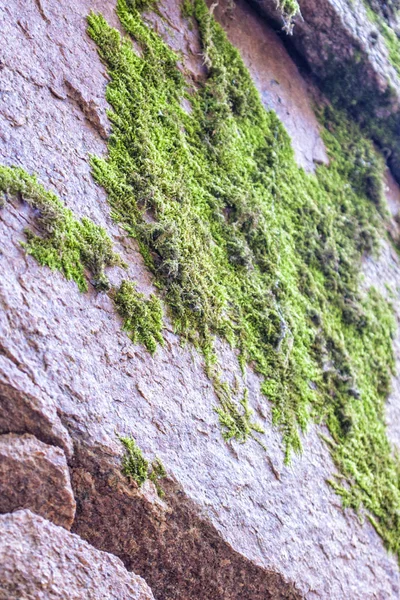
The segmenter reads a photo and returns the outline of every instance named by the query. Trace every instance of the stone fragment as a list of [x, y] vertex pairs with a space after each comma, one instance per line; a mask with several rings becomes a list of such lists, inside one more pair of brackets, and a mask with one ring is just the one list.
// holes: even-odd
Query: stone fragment
[[29, 434], [21, 435], [10, 434], [0, 436], [0, 513], [10, 512], [23, 508], [28, 508], [32, 511], [69, 530], [74, 520], [76, 505], [71, 487], [68, 467], [64, 453], [60, 448], [48, 445]]
[[154, 600], [153, 595], [144, 580], [135, 574], [128, 572], [118, 558], [95, 549], [77, 535], [72, 534], [27, 510], [22, 510], [14, 513], [0, 516], [0, 600], [95, 600]]
[[[17, 356], [13, 353], [14, 349], [7, 348], [8, 336], [6, 329], [1, 321], [0, 314], [0, 433], [31, 433], [46, 443], [61, 447], [69, 460], [73, 455], [73, 447], [71, 438], [59, 419], [54, 401], [41, 386], [33, 382], [34, 377], [28, 368], [23, 368]], [[3, 315], [12, 313], [7, 305]], [[36, 373], [35, 380], [41, 380]]]

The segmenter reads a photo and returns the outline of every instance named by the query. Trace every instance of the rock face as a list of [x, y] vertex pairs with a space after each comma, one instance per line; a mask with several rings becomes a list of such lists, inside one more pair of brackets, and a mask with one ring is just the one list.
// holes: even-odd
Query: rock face
[[[323, 84], [326, 91], [336, 102], [353, 110], [354, 117], [364, 123], [374, 123], [371, 132], [389, 156], [389, 162], [396, 178], [400, 183], [400, 154], [398, 148], [398, 139], [400, 123], [400, 76], [391, 59], [391, 43], [386, 41], [382, 33], [382, 27], [372, 18], [368, 8], [373, 2], [366, 0], [299, 0], [301, 15], [296, 20], [291, 41], [310, 69]], [[254, 4], [267, 16], [278, 21], [280, 20], [276, 0], [262, 0]], [[387, 16], [391, 3], [376, 3]], [[400, 31], [398, 20], [389, 17], [389, 21], [396, 31]]]
[[69, 471], [64, 453], [61, 448], [47, 445], [28, 434], [22, 435], [11, 434], [0, 436], [0, 513], [7, 513], [22, 508], [29, 509], [58, 525], [70, 530], [75, 514], [75, 502], [70, 483]]
[[115, 557], [95, 549], [75, 535], [26, 510], [8, 515], [0, 516], [0, 599], [5, 600], [19, 600], [23, 598], [27, 600], [61, 600], [67, 597], [72, 600], [154, 600], [152, 593], [144, 581], [139, 577], [127, 572], [120, 561]]
[[[259, 600], [264, 599], [385, 600], [399, 598], [399, 568], [370, 523], [343, 509], [339, 498], [325, 482], [336, 470], [315, 426], [303, 438], [304, 453], [286, 468], [280, 434], [272, 427], [270, 411], [259, 391], [260, 381], [249, 368], [247, 374], [251, 403], [266, 433], [267, 452], [254, 443], [239, 445], [223, 443], [214, 409], [217, 399], [200, 356], [185, 347], [171, 329], [165, 333], [166, 345], [152, 357], [143, 348], [133, 346], [123, 331], [109, 297], [92, 290], [83, 295], [60, 274], [41, 267], [20, 248], [24, 230], [31, 217], [28, 207], [16, 200], [0, 213], [0, 432], [11, 442], [3, 454], [27, 475], [25, 490], [33, 490], [51, 468], [52, 496], [46, 483], [37, 500], [53, 502], [59, 489], [68, 496], [66, 522], [71, 523], [73, 502], [66, 487], [67, 478], [56, 445], [67, 456], [77, 508], [72, 534], [26, 511], [0, 517], [0, 546], [5, 560], [0, 560], [0, 598], [153, 598], [141, 578], [128, 574], [118, 559], [99, 551], [114, 553], [131, 570], [145, 578], [157, 600]], [[105, 137], [109, 128], [104, 97], [107, 75], [86, 32], [86, 17], [90, 10], [102, 11], [110, 23], [118, 26], [113, 2], [102, 0], [36, 0], [12, 0], [0, 9], [0, 162], [38, 173], [42, 182], [55, 191], [78, 216], [87, 216], [106, 228], [128, 266], [127, 273], [117, 266], [110, 274], [114, 283], [129, 275], [144, 294], [153, 291], [152, 280], [133, 242], [124, 238], [110, 218], [105, 192], [96, 186], [90, 175], [89, 155], [106, 153]], [[312, 94], [275, 33], [243, 2], [231, 18], [221, 5], [216, 14], [243, 55], [268, 107], [275, 107], [293, 138], [298, 162], [310, 170], [327, 159], [312, 109]], [[133, 435], [148, 460], [160, 456], [168, 472], [162, 501], [150, 481], [140, 489], [121, 475], [122, 447], [116, 435]], [[161, 3], [161, 17], [153, 16], [159, 30], [186, 58], [186, 66], [200, 79], [203, 68], [196, 31], [189, 31], [176, 0]], [[223, 343], [218, 347], [228, 378], [241, 375], [234, 352]], [[334, 2], [304, 8], [304, 28], [326, 8], [328, 16], [335, 13]], [[61, 510], [40, 511], [31, 491], [29, 508], [60, 524]], [[398, 259], [392, 254], [384, 259], [391, 278], [398, 280]], [[317, 51], [310, 37], [298, 35], [310, 61]], [[339, 36], [333, 17], [324, 36]], [[6, 511], [27, 504], [11, 496]], [[373, 283], [381, 276], [375, 262], [370, 270]], [[45, 446], [43, 457], [27, 455]], [[375, 87], [379, 71], [372, 69]], [[34, 460], [35, 472], [25, 470]], [[335, 43], [348, 44], [346, 36]], [[398, 394], [391, 403], [398, 407]]]

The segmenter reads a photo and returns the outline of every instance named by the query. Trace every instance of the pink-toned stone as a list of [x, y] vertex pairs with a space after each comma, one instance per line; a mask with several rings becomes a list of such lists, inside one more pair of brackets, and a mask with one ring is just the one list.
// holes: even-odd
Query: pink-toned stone
[[0, 600], [154, 600], [152, 593], [143, 579], [127, 571], [120, 560], [114, 556], [97, 550], [76, 535], [72, 534], [27, 510], [23, 510], [10, 514], [0, 516]]
[[[71, 464], [73, 487], [78, 507], [73, 529], [95, 546], [120, 556], [128, 568], [145, 576], [158, 600], [257, 600], [305, 597], [309, 600], [393, 600], [399, 598], [399, 571], [396, 559], [388, 554], [370, 522], [361, 523], [352, 511], [344, 511], [338, 498], [325, 482], [336, 470], [315, 426], [303, 438], [304, 453], [286, 468], [280, 434], [272, 427], [269, 405], [259, 392], [259, 379], [248, 369], [249, 401], [266, 433], [267, 453], [255, 444], [224, 444], [214, 409], [217, 400], [200, 356], [182, 344], [172, 331], [165, 331], [166, 345], [152, 357], [142, 348], [133, 345], [122, 330], [109, 297], [93, 293], [80, 294], [75, 284], [44, 268], [25, 255], [19, 243], [31, 216], [27, 207], [17, 201], [0, 212], [0, 382], [0, 432], [32, 433], [44, 442], [75, 450]], [[107, 229], [129, 267], [126, 273], [116, 268], [109, 273], [114, 284], [127, 277], [137, 281], [139, 291], [152, 292], [152, 280], [132, 241], [123, 238], [120, 229], [112, 222], [104, 191], [94, 184], [90, 174], [89, 155], [106, 153], [105, 87], [108, 77], [85, 30], [88, 11], [100, 9], [115, 26], [114, 0], [12, 0], [0, 6], [0, 161], [37, 172], [42, 182], [55, 191], [77, 215], [86, 215]], [[295, 107], [300, 97], [296, 86], [286, 85], [295, 69], [281, 45], [277, 59], [271, 59], [266, 44], [274, 36], [260, 25], [242, 50], [253, 64], [252, 75], [263, 79], [261, 88], [278, 102], [277, 84], [268, 85], [268, 78], [285, 81], [285, 105]], [[120, 472], [122, 449], [116, 434], [133, 434], [149, 461], [158, 454], [168, 471], [163, 502], [157, 499], [150, 485], [140, 491], [123, 480]], [[163, 0], [159, 6], [168, 23], [158, 18], [159, 30], [183, 56], [183, 60], [197, 79], [205, 74], [196, 33], [181, 16], [179, 0]], [[226, 379], [242, 378], [235, 353], [222, 344], [219, 349]], [[395, 283], [400, 281], [396, 256], [384, 261]], [[241, 18], [229, 27], [228, 33], [241, 44]], [[309, 149], [309, 140], [297, 135], [297, 152]], [[89, 594], [96, 594], [96, 578], [85, 581]], [[260, 71], [264, 47], [265, 70]]]
[[0, 435], [0, 513], [12, 512], [19, 509], [29, 509], [56, 524], [70, 529], [74, 519], [76, 505], [71, 487], [68, 467], [63, 449], [45, 444], [30, 434], [20, 435], [14, 434]]

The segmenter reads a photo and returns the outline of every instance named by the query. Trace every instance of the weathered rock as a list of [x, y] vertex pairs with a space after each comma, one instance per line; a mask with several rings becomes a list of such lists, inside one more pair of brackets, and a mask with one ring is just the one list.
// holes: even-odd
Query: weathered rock
[[[282, 42], [275, 33], [249, 6], [244, 0], [235, 0], [234, 10], [229, 2], [221, 2], [215, 7], [214, 15], [224, 28], [230, 40], [239, 50], [243, 59], [251, 74], [265, 106], [275, 111], [284, 124], [291, 138], [297, 162], [307, 170], [311, 172], [316, 164], [329, 163], [320, 134], [318, 121], [312, 108], [312, 102], [306, 82], [301, 76], [297, 67], [286, 51]], [[253, 43], [256, 38], [259, 43]]]
[[59, 448], [45, 444], [30, 434], [22, 435], [11, 434], [0, 436], [0, 513], [12, 512], [18, 509], [26, 508], [63, 527], [70, 530], [75, 514], [75, 502], [70, 483], [69, 473], [64, 452]]
[[[388, 555], [370, 522], [361, 523], [352, 511], [344, 511], [338, 498], [324, 481], [335, 471], [328, 450], [313, 427], [303, 439], [304, 455], [285, 468], [281, 437], [271, 425], [270, 409], [259, 392], [259, 379], [249, 370], [250, 403], [266, 431], [268, 453], [254, 444], [224, 444], [213, 407], [218, 403], [211, 384], [205, 375], [201, 358], [181, 343], [171, 331], [165, 333], [166, 346], [152, 357], [141, 348], [134, 347], [121, 329], [109, 297], [91, 291], [84, 295], [61, 275], [39, 267], [19, 246], [31, 212], [19, 201], [0, 212], [0, 264], [0, 344], [5, 390], [0, 421], [3, 432], [32, 433], [45, 442], [70, 447], [72, 438], [76, 452], [70, 462], [78, 512], [73, 529], [98, 548], [109, 550], [122, 558], [127, 566], [145, 577], [159, 600], [226, 600], [305, 597], [309, 599], [350, 600], [395, 599], [399, 594], [399, 570], [394, 557]], [[113, 4], [104, 0], [43, 0], [38, 4], [15, 0], [0, 9], [2, 95], [0, 99], [0, 160], [35, 172], [79, 215], [86, 215], [106, 227], [129, 266], [127, 273], [115, 268], [110, 276], [114, 283], [126, 276], [137, 281], [140, 292], [152, 291], [152, 281], [132, 241], [121, 241], [121, 232], [111, 220], [104, 192], [91, 179], [88, 155], [107, 151], [103, 137], [105, 72], [85, 31], [85, 17], [90, 9], [101, 10], [113, 24]], [[168, 470], [164, 502], [158, 499], [151, 482], [141, 491], [127, 484], [120, 474], [122, 449], [115, 434], [133, 434], [148, 459], [159, 455]], [[201, 77], [202, 65], [196, 33], [181, 19], [178, 2], [171, 0], [161, 6], [170, 25], [158, 25], [183, 52], [192, 71]], [[262, 76], [260, 90], [279, 104], [276, 85], [266, 78], [289, 81], [299, 75], [279, 44], [278, 58]], [[241, 376], [234, 352], [222, 345], [220, 350], [227, 377]], [[284, 85], [286, 107], [298, 102], [298, 86]], [[265, 39], [257, 31], [252, 41], [260, 58]], [[313, 158], [307, 139], [303, 150], [298, 136], [298, 153]], [[239, 43], [240, 20], [228, 31]], [[79, 92], [74, 93], [62, 82], [69, 81]], [[253, 76], [261, 68], [254, 58]], [[315, 119], [310, 126], [316, 140]]]
[[[333, 98], [351, 111], [354, 117], [366, 125], [388, 155], [391, 168], [396, 178], [400, 183], [400, 154], [398, 146], [398, 139], [400, 124], [400, 77], [390, 60], [389, 49], [377, 24], [369, 20], [365, 0], [299, 0], [301, 15], [297, 18], [292, 37], [290, 41], [305, 60], [311, 70], [324, 84], [325, 89]], [[266, 16], [280, 21], [276, 0], [257, 0], [256, 5]], [[386, 3], [377, 3], [383, 8]]]
[[76, 535], [72, 534], [27, 510], [23, 510], [12, 514], [0, 516], [0, 600], [54, 600], [58, 599], [81, 600], [154, 600], [152, 593], [146, 584], [140, 577], [127, 572], [120, 560], [113, 556], [95, 549]]
[[[37, 383], [38, 374], [34, 373], [27, 363], [22, 361], [0, 341], [0, 433], [31, 433], [44, 442], [50, 444], [60, 446], [68, 458], [72, 456], [73, 451], [72, 442], [67, 431], [63, 426], [57, 413], [55, 401], [44, 392]], [[8, 310], [7, 304], [3, 302], [3, 318], [11, 318], [11, 314]]]

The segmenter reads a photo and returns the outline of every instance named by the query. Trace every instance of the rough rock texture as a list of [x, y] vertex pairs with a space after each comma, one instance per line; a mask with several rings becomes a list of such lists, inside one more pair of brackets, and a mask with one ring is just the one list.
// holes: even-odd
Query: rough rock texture
[[[63, 449], [67, 457], [72, 457], [72, 442], [67, 431], [62, 424], [56, 410], [56, 405], [53, 399], [45, 394], [35, 383], [35, 374], [26, 362], [21, 362], [7, 348], [2, 346], [0, 354], [0, 433], [6, 433], [10, 432], [21, 433], [28, 431], [44, 442], [59, 446]], [[8, 310], [7, 303], [2, 302], [2, 311], [6, 319]], [[10, 335], [13, 330], [11, 325]], [[4, 257], [0, 255], [0, 261]]]
[[[273, 109], [281, 119], [291, 137], [297, 162], [308, 171], [313, 170], [315, 163], [327, 163], [328, 159], [319, 132], [319, 125], [312, 108], [312, 102], [307, 89], [307, 85], [285, 49], [282, 42], [268, 25], [259, 18], [255, 12], [249, 9], [248, 4], [244, 0], [240, 0], [234, 4], [234, 11], [226, 2], [220, 2], [213, 13], [226, 31], [230, 40], [240, 51], [242, 57], [251, 74], [266, 107]], [[256, 38], [259, 43], [253, 43]]]
[[127, 572], [120, 560], [113, 556], [95, 549], [77, 536], [26, 510], [7, 515], [0, 516], [0, 600], [54, 600], [58, 599], [83, 600], [155, 600], [146, 583], [140, 577]]
[[70, 482], [69, 472], [64, 453], [61, 448], [47, 445], [28, 433], [22, 436], [14, 434], [0, 435], [0, 513], [12, 512], [25, 507], [60, 526], [70, 529], [75, 515], [75, 502]]
[[[319, 76], [324, 77], [341, 61], [353, 59], [356, 49], [367, 58], [368, 75], [369, 79], [364, 83], [367, 87], [371, 85], [375, 92], [384, 91], [388, 86], [388, 79], [392, 79], [392, 84], [400, 93], [400, 83], [395, 68], [390, 64], [388, 50], [381, 35], [377, 30], [377, 26], [369, 20], [365, 4], [362, 0], [299, 0], [301, 16], [297, 17], [293, 33], [293, 42], [312, 68]], [[261, 0], [260, 5], [268, 14], [279, 19], [276, 0]]]
[[[400, 154], [398, 146], [398, 137], [400, 129], [400, 77], [390, 61], [388, 48], [377, 24], [371, 21], [368, 17], [365, 0], [299, 0], [301, 15], [296, 20], [291, 41], [314, 74], [325, 83], [330, 91], [334, 85], [334, 97], [350, 108], [354, 108], [354, 116], [368, 124], [373, 117], [378, 117], [380, 128], [374, 130], [374, 134], [389, 156], [389, 161], [396, 178], [400, 183]], [[267, 16], [278, 21], [280, 20], [276, 0], [257, 0], [254, 4]], [[382, 7], [388, 3], [379, 3]]]
[[[199, 356], [188, 347], [183, 349], [172, 331], [166, 332], [166, 346], [151, 357], [142, 347], [134, 347], [121, 329], [109, 297], [92, 291], [82, 294], [59, 274], [39, 267], [31, 257], [26, 257], [19, 243], [31, 214], [26, 206], [17, 201], [0, 212], [0, 306], [0, 401], [1, 432], [31, 433], [46, 443], [60, 445], [68, 456], [77, 508], [74, 530], [96, 547], [120, 556], [127, 567], [145, 577], [158, 600], [246, 600], [296, 598], [340, 600], [396, 599], [399, 595], [399, 571], [395, 558], [388, 555], [378, 535], [368, 521], [361, 523], [352, 511], [343, 511], [340, 500], [324, 482], [335, 469], [315, 427], [303, 438], [304, 452], [289, 468], [284, 466], [281, 436], [272, 428], [269, 408], [260, 394], [258, 378], [249, 370], [250, 403], [266, 431], [267, 453], [256, 444], [224, 444], [213, 407], [218, 403]], [[104, 192], [91, 180], [88, 154], [105, 152], [105, 72], [85, 31], [85, 17], [90, 9], [101, 10], [113, 24], [113, 2], [102, 0], [42, 0], [37, 3], [13, 0], [0, 9], [0, 161], [38, 172], [43, 183], [55, 190], [71, 209], [106, 227], [129, 266], [128, 274], [115, 267], [110, 277], [115, 282], [127, 276], [138, 281], [138, 289], [146, 293], [152, 290], [151, 279], [133, 243], [123, 239], [118, 228], [111, 222]], [[300, 81], [296, 70], [272, 32], [268, 38], [274, 60], [265, 59], [265, 72], [259, 65], [266, 34], [263, 26], [253, 38], [254, 56], [247, 30], [240, 36], [242, 18], [229, 25], [229, 33], [239, 47], [243, 44], [266, 103], [279, 103], [276, 82]], [[133, 434], [147, 458], [161, 457], [169, 476], [164, 483], [166, 498], [161, 502], [149, 481], [141, 491], [127, 483], [120, 474], [122, 449], [115, 434]], [[159, 25], [175, 47], [182, 49], [191, 70], [201, 78], [202, 66], [196, 32], [187, 29], [175, 0], [161, 4], [169, 25]], [[305, 85], [282, 85], [283, 104], [307, 106]], [[220, 350], [228, 377], [240, 372], [235, 355], [222, 344]], [[305, 155], [308, 165], [322, 154], [314, 155], [302, 132], [297, 139], [296, 156]], [[295, 138], [291, 109], [281, 111], [281, 117]], [[317, 140], [315, 118], [309, 117], [313, 140]]]

